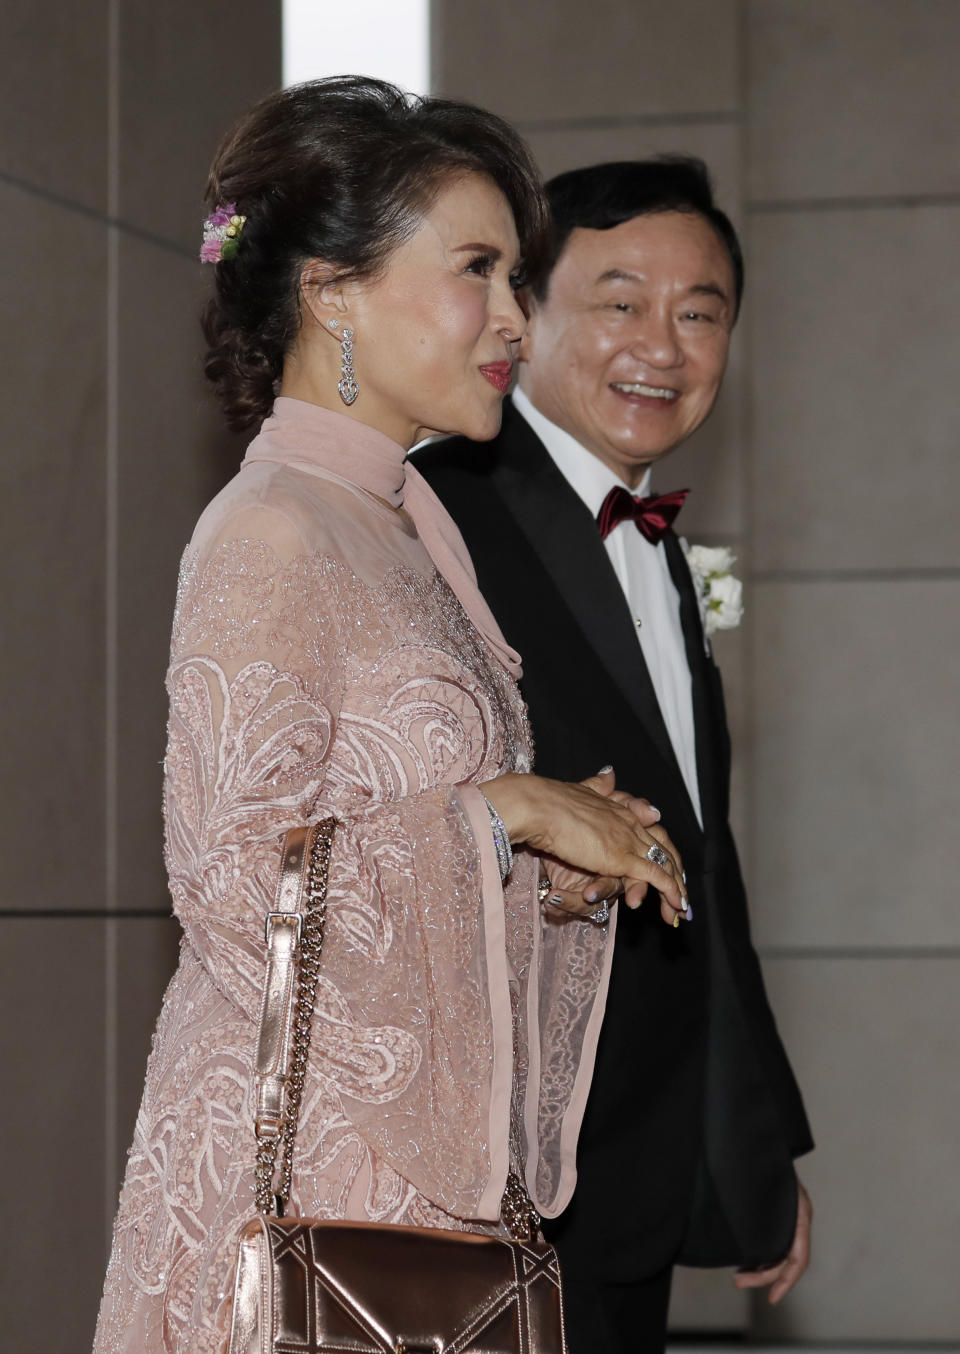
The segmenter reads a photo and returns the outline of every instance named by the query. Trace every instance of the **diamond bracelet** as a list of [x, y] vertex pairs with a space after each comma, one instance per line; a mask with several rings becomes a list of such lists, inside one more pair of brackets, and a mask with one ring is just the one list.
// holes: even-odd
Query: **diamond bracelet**
[[506, 826], [491, 802], [484, 796], [490, 818], [493, 840], [496, 853], [501, 880], [505, 881], [513, 866], [513, 853]]

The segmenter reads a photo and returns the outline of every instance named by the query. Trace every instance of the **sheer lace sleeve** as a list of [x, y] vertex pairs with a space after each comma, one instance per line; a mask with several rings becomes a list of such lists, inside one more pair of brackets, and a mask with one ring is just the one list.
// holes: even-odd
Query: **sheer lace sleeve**
[[436, 1205], [458, 1216], [495, 1217], [505, 1177], [512, 1055], [503, 901], [495, 860], [474, 829], [490, 836], [478, 791], [459, 783], [490, 772], [491, 724], [488, 698], [464, 680], [464, 658], [430, 637], [430, 580], [397, 570], [372, 588], [335, 555], [306, 546], [297, 528], [284, 515], [262, 508], [242, 513], [216, 541], [184, 560], [169, 675], [170, 717], [165, 796], [166, 853], [175, 906], [188, 939], [219, 990], [252, 1022], [256, 1017], [264, 964], [264, 918], [272, 903], [284, 831], [332, 812], [338, 820], [331, 866], [327, 930], [314, 1034], [311, 1093], [301, 1131], [301, 1150], [313, 1161], [329, 1160], [355, 1134]]

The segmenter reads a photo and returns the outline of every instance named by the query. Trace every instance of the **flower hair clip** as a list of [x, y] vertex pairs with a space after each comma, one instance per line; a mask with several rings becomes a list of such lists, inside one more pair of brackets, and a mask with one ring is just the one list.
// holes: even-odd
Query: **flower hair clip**
[[203, 224], [203, 241], [200, 253], [201, 262], [217, 263], [232, 258], [236, 252], [239, 239], [247, 218], [236, 213], [236, 204], [231, 203], [218, 206], [213, 213], [206, 218]]

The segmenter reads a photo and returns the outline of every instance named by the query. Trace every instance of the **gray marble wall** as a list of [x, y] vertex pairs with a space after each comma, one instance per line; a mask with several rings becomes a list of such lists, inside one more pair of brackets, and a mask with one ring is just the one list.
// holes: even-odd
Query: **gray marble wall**
[[148, 6], [125, 0], [67, 0], [50, 7], [9, 0], [0, 37], [0, 221], [2, 225], [0, 360], [6, 395], [2, 498], [4, 591], [2, 889], [0, 897], [0, 1062], [4, 1070], [0, 1211], [6, 1222], [0, 1273], [3, 1348], [82, 1354], [90, 1345], [118, 1188], [161, 994], [175, 961], [176, 936], [160, 860], [160, 775], [165, 715], [163, 679], [178, 558], [200, 508], [236, 464], [240, 448], [222, 435], [199, 373], [200, 337], [196, 320], [204, 282], [197, 256], [206, 169], [218, 138], [239, 109], [279, 82], [279, 5], [237, 0]]
[[765, 1338], [830, 1341], [959, 1341], [960, 1295], [954, 1276], [960, 1227], [960, 1095], [956, 1073], [960, 985], [956, 771], [960, 750], [955, 663], [960, 659], [960, 544], [955, 503], [960, 493], [960, 268], [960, 121], [956, 90], [960, 4], [945, 0], [580, 0], [438, 0], [434, 13], [434, 64], [438, 89], [487, 104], [518, 122], [548, 174], [594, 161], [682, 149], [704, 156], [713, 168], [722, 201], [745, 232], [749, 294], [722, 403], [710, 422], [659, 477], [661, 486], [694, 485], [682, 522], [691, 539], [733, 543], [749, 581], [746, 623], [716, 645], [730, 694], [737, 751], [737, 825], [752, 889], [754, 930], [781, 1027], [805, 1090], [820, 1148], [800, 1168], [817, 1208], [815, 1265], [780, 1310], [731, 1295], [728, 1276], [682, 1274], [673, 1311], [676, 1327], [747, 1328]]

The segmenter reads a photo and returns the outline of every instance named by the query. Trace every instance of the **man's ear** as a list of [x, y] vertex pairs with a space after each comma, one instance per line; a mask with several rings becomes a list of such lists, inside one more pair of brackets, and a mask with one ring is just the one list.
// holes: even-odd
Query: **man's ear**
[[[301, 272], [299, 290], [303, 305], [317, 324], [335, 335], [349, 311], [343, 279], [331, 265], [322, 260], [311, 260]], [[331, 325], [331, 319], [338, 322], [336, 326]]]

